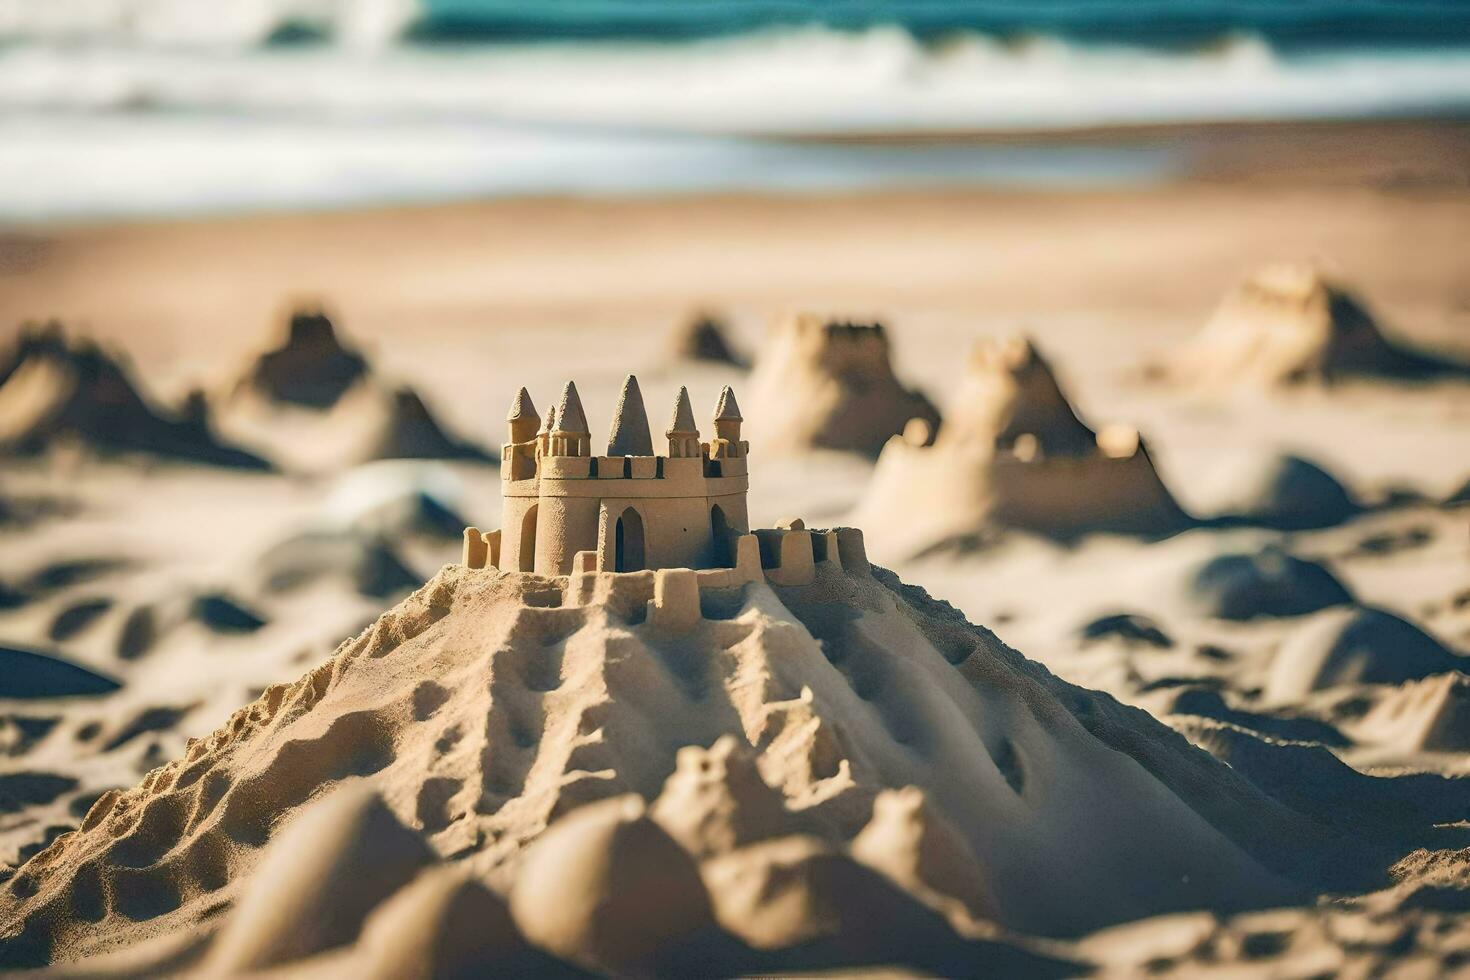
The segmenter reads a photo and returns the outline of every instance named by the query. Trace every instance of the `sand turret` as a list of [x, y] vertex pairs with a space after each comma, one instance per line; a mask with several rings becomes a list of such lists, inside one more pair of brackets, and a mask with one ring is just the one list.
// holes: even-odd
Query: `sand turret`
[[749, 445], [741, 440], [741, 424], [743, 420], [732, 389], [726, 385], [722, 390], [715, 409], [713, 421], [715, 437], [710, 444], [710, 455], [715, 458], [744, 458]]
[[1002, 338], [982, 340], [973, 347], [966, 375], [955, 395], [954, 406], [940, 438], [945, 443], [978, 442], [1018, 455], [1063, 456], [1087, 455], [1097, 450], [1095, 434], [1080, 420], [1061, 391], [1050, 365], [1029, 339], [1018, 334]]
[[922, 393], [906, 388], [893, 373], [888, 334], [883, 324], [803, 314], [783, 321], [774, 328], [751, 377], [761, 411], [749, 421], [763, 448], [779, 452], [797, 452], [814, 448], [846, 450], [875, 456], [890, 437], [903, 432], [911, 418], [924, 419], [930, 434], [939, 427], [939, 413]]
[[558, 405], [550, 434], [548, 452], [549, 456], [572, 457], [590, 457], [590, 431], [580, 398], [574, 383], [569, 381], [564, 388]]
[[541, 419], [526, 388], [522, 387], [518, 392], [506, 417], [508, 428], [508, 442], [513, 443], [523, 443], [533, 440], [541, 424]]
[[675, 403], [673, 416], [666, 434], [669, 442], [669, 458], [689, 458], [700, 454], [699, 434], [688, 395], [687, 388], [681, 387]]
[[636, 377], [628, 375], [624, 382], [611, 427], [607, 456], [653, 456], [651, 432], [642, 395]]

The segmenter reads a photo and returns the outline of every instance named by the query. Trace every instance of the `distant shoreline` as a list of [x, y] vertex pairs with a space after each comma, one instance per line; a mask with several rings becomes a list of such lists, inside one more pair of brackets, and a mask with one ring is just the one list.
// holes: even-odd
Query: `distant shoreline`
[[[211, 177], [227, 196], [156, 208], [141, 193], [116, 212], [104, 205], [118, 188], [102, 184], [96, 206], [88, 206], [85, 173], [69, 181], [53, 176], [49, 191], [62, 206], [56, 213], [7, 214], [0, 192], [0, 229], [45, 234], [51, 230], [246, 219], [257, 216], [428, 210], [501, 202], [692, 202], [713, 199], [879, 198], [946, 194], [998, 196], [1135, 192], [1200, 184], [1361, 187], [1387, 193], [1470, 190], [1470, 119], [1450, 117], [1348, 121], [1266, 122], [1100, 127], [1070, 130], [875, 135], [837, 138], [799, 137], [666, 147], [656, 144], [632, 156], [619, 144], [594, 146], [559, 174], [540, 175], [536, 165], [556, 151], [555, 144], [508, 163], [517, 172], [497, 186], [498, 175], [477, 170], [503, 162], [497, 152], [455, 159], [447, 180], [436, 184], [433, 172], [393, 172], [394, 158], [379, 162], [378, 185], [365, 181], [366, 191], [335, 198], [317, 192], [336, 188], [330, 166], [304, 179], [298, 195], [252, 197], [249, 161], [232, 160], [229, 145], [210, 146], [201, 154], [233, 168], [240, 181], [225, 173]], [[165, 175], [147, 175], [165, 196], [172, 189]], [[707, 169], [720, 166], [739, 168], [705, 181]], [[623, 167], [603, 184], [597, 166]]]

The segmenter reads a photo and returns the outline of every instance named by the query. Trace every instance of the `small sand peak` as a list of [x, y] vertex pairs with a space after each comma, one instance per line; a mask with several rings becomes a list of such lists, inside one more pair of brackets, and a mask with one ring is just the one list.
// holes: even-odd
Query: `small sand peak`
[[687, 746], [678, 751], [675, 768], [649, 812], [685, 849], [699, 857], [725, 852], [794, 829], [795, 820], [785, 807], [780, 793], [765, 783], [759, 771], [755, 750], [732, 735], [723, 735], [711, 747]]
[[969, 916], [994, 919], [998, 911], [976, 859], [957, 831], [929, 804], [923, 791], [914, 785], [898, 789], [882, 791], [874, 800], [872, 819], [854, 840], [851, 849], [854, 858], [880, 872], [904, 888], [924, 896], [931, 905], [942, 908], [950, 901], [958, 902]]
[[722, 387], [715, 409], [713, 418], [714, 422], [725, 421], [744, 421], [732, 388], [727, 385]]
[[579, 435], [591, 435], [580, 397], [574, 382], [569, 380], [564, 387], [555, 414], [556, 431]]
[[654, 456], [651, 431], [642, 394], [636, 376], [629, 374], [623, 384], [612, 422], [607, 452], [607, 456]]
[[300, 306], [290, 315], [287, 326], [285, 342], [287, 347], [306, 348], [342, 348], [332, 321], [327, 317], [321, 305]]
[[743, 360], [735, 354], [726, 336], [727, 328], [718, 317], [707, 311], [699, 311], [679, 323], [669, 335], [666, 345], [668, 359], [674, 361], [694, 361], [743, 367]]
[[186, 399], [180, 412], [160, 408], [143, 394], [125, 357], [114, 355], [89, 338], [68, 338], [58, 326], [48, 325], [20, 338], [0, 372], [0, 454], [39, 455], [62, 443], [79, 443], [101, 454], [140, 452], [208, 464], [256, 469], [269, 468], [265, 461], [215, 437], [199, 399]]
[[336, 404], [350, 388], [369, 374], [369, 365], [364, 357], [342, 341], [332, 321], [317, 307], [296, 310], [289, 316], [283, 338], [277, 346], [261, 354], [243, 376], [241, 385], [253, 388], [272, 400], [314, 410], [326, 410]]
[[453, 437], [444, 429], [418, 392], [409, 385], [400, 385], [393, 389], [388, 398], [386, 416], [376, 437], [364, 453], [366, 459], [486, 459], [487, 455], [482, 449]]
[[541, 425], [541, 419], [527, 388], [523, 386], [519, 388], [506, 417], [507, 422], [535, 420], [531, 423], [533, 428]]
[[1167, 363], [1153, 365], [1151, 373], [1182, 383], [1210, 388], [1242, 386], [1272, 387], [1308, 383], [1329, 383], [1348, 376], [1376, 376], [1411, 380], [1435, 376], [1470, 374], [1469, 366], [1432, 353], [1417, 351], [1386, 336], [1370, 309], [1339, 278], [1326, 274], [1318, 263], [1277, 262], [1251, 271], [1226, 292], [1206, 325], [1192, 342]]
[[698, 435], [698, 431], [688, 392], [687, 387], [681, 386], [677, 395], [671, 421], [669, 427], [666, 431], [666, 436], [672, 437], [677, 435], [684, 436]]

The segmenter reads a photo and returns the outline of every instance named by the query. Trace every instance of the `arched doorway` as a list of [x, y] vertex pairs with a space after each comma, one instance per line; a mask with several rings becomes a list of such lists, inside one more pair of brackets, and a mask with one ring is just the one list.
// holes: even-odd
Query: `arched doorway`
[[732, 563], [730, 544], [730, 526], [721, 505], [716, 504], [711, 507], [710, 517], [713, 545], [713, 562], [716, 567], [730, 567]]
[[538, 505], [533, 504], [523, 516], [519, 542], [518, 570], [525, 572], [534, 572], [535, 561]]
[[644, 525], [640, 514], [633, 507], [627, 507], [617, 520], [614, 529], [614, 571], [625, 572], [642, 570], [646, 565], [645, 554]]

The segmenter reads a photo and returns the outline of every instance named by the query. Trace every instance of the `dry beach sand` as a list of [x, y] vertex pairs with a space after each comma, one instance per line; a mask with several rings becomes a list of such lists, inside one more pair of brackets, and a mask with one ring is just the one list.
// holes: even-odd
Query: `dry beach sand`
[[[0, 965], [90, 976], [734, 975], [889, 969], [910, 975], [1445, 975], [1470, 965], [1470, 434], [1470, 203], [1460, 125], [1317, 130], [1269, 150], [1205, 140], [1194, 179], [1139, 190], [511, 201], [435, 208], [11, 230], [0, 245]], [[731, 384], [748, 423], [751, 527], [842, 528], [808, 582], [758, 581], [703, 596], [692, 627], [650, 611], [668, 587], [652, 572], [560, 577], [462, 567], [462, 527], [500, 528], [502, 420], [522, 384], [544, 411], [569, 377], [578, 388], [598, 455], [627, 373], [636, 373], [656, 439], [682, 385], [705, 439], [720, 388]]]

